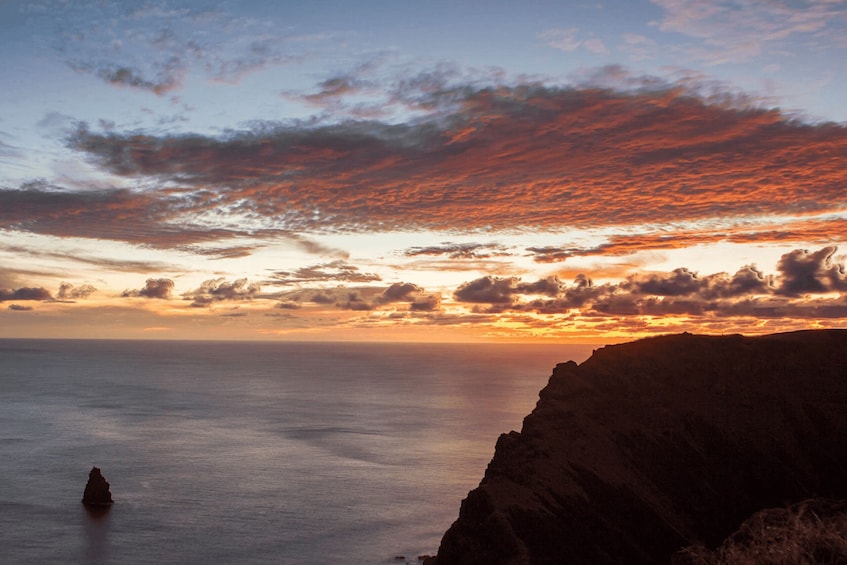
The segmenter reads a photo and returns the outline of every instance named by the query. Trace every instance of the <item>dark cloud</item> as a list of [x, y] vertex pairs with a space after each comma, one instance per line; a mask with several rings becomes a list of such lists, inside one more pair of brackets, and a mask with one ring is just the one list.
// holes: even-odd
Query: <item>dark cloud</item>
[[254, 283], [248, 283], [246, 278], [240, 279], [230, 282], [223, 278], [218, 278], [204, 281], [198, 289], [184, 294], [183, 296], [193, 300], [192, 306], [205, 306], [220, 301], [251, 300], [256, 297], [261, 290], [261, 285]]
[[410, 311], [417, 312], [433, 312], [441, 310], [441, 304], [442, 300], [440, 295], [433, 295], [435, 294], [416, 298], [416, 300], [410, 304]]
[[27, 228], [39, 222], [57, 221], [62, 213], [68, 210], [72, 213], [89, 209], [119, 208], [130, 207], [135, 213], [142, 205], [129, 191], [120, 189], [100, 191], [91, 191], [82, 193], [64, 190], [60, 187], [54, 186], [42, 181], [33, 181], [23, 184], [20, 189], [0, 189], [0, 225], [7, 228], [12, 227]]
[[514, 296], [518, 279], [514, 278], [502, 278], [489, 276], [485, 276], [461, 285], [454, 293], [454, 297], [457, 301], [464, 302], [482, 304], [510, 304], [514, 301]]
[[97, 289], [91, 285], [87, 284], [77, 286], [63, 281], [60, 286], [59, 290], [56, 297], [61, 300], [73, 300], [86, 298], [96, 291]]
[[402, 312], [431, 312], [441, 310], [441, 298], [439, 294], [427, 293], [424, 288], [412, 283], [399, 282], [386, 286], [366, 286], [352, 287], [342, 286], [317, 290], [303, 289], [279, 293], [277, 307], [284, 309], [295, 309], [303, 307], [304, 303], [311, 303], [324, 306], [329, 305], [345, 310], [364, 311], [376, 310]]
[[561, 282], [555, 277], [548, 277], [544, 279], [541, 279], [533, 283], [523, 283], [516, 285], [515, 289], [517, 293], [525, 295], [539, 295], [556, 296], [560, 293], [562, 286]]
[[373, 305], [369, 303], [361, 301], [349, 301], [343, 304], [338, 304], [339, 308], [355, 311], [369, 311], [374, 309]]
[[171, 222], [187, 204], [181, 197], [132, 192], [125, 189], [110, 189], [76, 192], [38, 181], [25, 184], [19, 189], [0, 189], [0, 227], [62, 237], [116, 240], [161, 247], [174, 247], [179, 245], [207, 241], [239, 234], [220, 229], [202, 229], [183, 226]]
[[596, 286], [586, 275], [580, 274], [575, 279], [571, 285], [560, 284], [558, 297], [540, 299], [535, 299], [525, 304], [517, 305], [518, 309], [534, 311], [543, 314], [563, 314], [573, 309], [583, 309], [588, 310], [595, 304], [614, 294], [616, 287], [608, 284]]
[[[25, 184], [19, 189], [0, 189], [0, 228], [64, 237], [113, 240], [159, 248], [179, 249], [188, 252], [225, 258], [244, 257], [263, 244], [220, 246], [226, 240], [241, 241], [245, 238], [283, 242], [307, 253], [344, 259], [349, 255], [345, 251], [328, 246], [286, 229], [267, 229], [246, 231], [237, 227], [212, 227], [191, 224], [192, 212], [200, 213], [215, 206], [216, 196], [203, 191], [191, 193], [182, 191], [136, 192], [125, 189], [106, 189], [78, 192], [37, 180]], [[77, 254], [63, 257], [119, 270], [147, 272], [167, 270], [162, 263], [123, 260], [117, 261]], [[211, 249], [205, 244], [216, 244]]]
[[563, 262], [567, 259], [570, 258], [579, 253], [579, 249], [575, 248], [570, 248], [550, 246], [545, 246], [543, 247], [528, 247], [527, 251], [534, 256], [534, 261], [540, 263], [548, 263]]
[[404, 301], [408, 302], [412, 302], [415, 298], [423, 289], [415, 284], [407, 283], [394, 283], [387, 288], [377, 299], [378, 304], [385, 304]]
[[228, 313], [220, 314], [219, 316], [223, 318], [236, 318], [247, 317], [249, 313], [243, 312], [232, 312]]
[[381, 281], [380, 277], [376, 274], [359, 272], [359, 268], [340, 260], [301, 268], [294, 271], [277, 271], [267, 283], [275, 285], [291, 285], [318, 282], [336, 282], [363, 283]]
[[531, 283], [524, 283], [515, 277], [502, 278], [498, 277], [486, 276], [461, 285], [454, 293], [454, 298], [460, 302], [496, 305], [509, 305], [513, 303], [518, 295], [537, 295], [558, 296], [563, 288], [561, 283], [556, 277], [550, 277]]
[[8, 310], [15, 311], [31, 311], [35, 309], [31, 306], [27, 306], [15, 304], [11, 304], [8, 306]]
[[[532, 312], [539, 314], [565, 314], [573, 311], [584, 317], [597, 316], [688, 316], [784, 318], [836, 318], [847, 309], [847, 276], [844, 265], [834, 262], [835, 247], [826, 247], [818, 251], [796, 250], [783, 255], [777, 266], [778, 275], [767, 275], [754, 265], [744, 266], [734, 274], [720, 273], [704, 276], [683, 267], [664, 273], [636, 273], [615, 284], [594, 285], [586, 275], [579, 275], [572, 284], [566, 285], [553, 278], [525, 284], [516, 278], [483, 277], [460, 286], [453, 296], [457, 301], [489, 306], [478, 310], [485, 313]], [[833, 292], [843, 293], [838, 299], [816, 296]], [[548, 298], [530, 298], [532, 294], [544, 295]]]
[[796, 296], [809, 293], [823, 293], [831, 291], [842, 291], [847, 290], [847, 277], [844, 266], [832, 263], [832, 258], [838, 248], [829, 246], [811, 254], [806, 250], [796, 250], [783, 255], [779, 261], [778, 268], [780, 272], [778, 293], [790, 296]]
[[375, 309], [374, 305], [362, 297], [358, 291], [347, 292], [346, 302], [341, 302], [336, 304], [337, 307], [344, 309], [356, 311], [369, 311]]
[[766, 275], [754, 265], [748, 265], [739, 269], [731, 278], [722, 272], [705, 278], [707, 288], [700, 291], [706, 298], [716, 297], [727, 298], [749, 295], [766, 294], [773, 291], [773, 277]]
[[696, 273], [690, 271], [686, 268], [677, 268], [672, 273], [639, 275], [631, 277], [623, 286], [624, 289], [636, 295], [675, 296], [688, 295], [696, 293], [703, 287], [704, 281], [698, 278]]
[[331, 304], [336, 300], [332, 296], [322, 292], [320, 292], [313, 295], [310, 299], [310, 301], [319, 304]]
[[238, 246], [226, 247], [205, 248], [197, 246], [183, 246], [184, 249], [193, 253], [200, 255], [208, 256], [215, 259], [231, 259], [247, 257], [251, 255], [260, 246], [254, 245], [236, 245]]
[[165, 278], [155, 279], [146, 279], [145, 286], [139, 290], [126, 290], [122, 293], [121, 297], [138, 297], [160, 299], [170, 299], [174, 286], [173, 280]]
[[496, 256], [508, 256], [509, 254], [506, 248], [499, 244], [493, 243], [489, 244], [473, 243], [458, 244], [456, 243], [445, 242], [437, 246], [413, 247], [405, 251], [404, 255], [409, 257], [420, 256], [446, 256], [451, 259], [470, 260], [486, 259]]
[[[282, 93], [283, 97], [292, 100], [297, 101], [335, 113], [342, 113], [347, 112], [355, 114], [359, 112], [350, 107], [346, 99], [352, 97], [358, 97], [362, 95], [376, 95], [382, 90], [378, 82], [368, 77], [370, 71], [374, 70], [379, 64], [378, 59], [367, 62], [348, 72], [335, 75], [318, 83], [316, 92], [305, 94], [288, 91]], [[375, 112], [381, 116], [385, 112]]]
[[54, 299], [49, 291], [42, 287], [22, 287], [16, 289], [0, 288], [0, 302], [11, 301], [49, 301]]
[[402, 302], [409, 304], [409, 311], [418, 312], [432, 312], [441, 309], [441, 296], [436, 294], [426, 294], [425, 289], [417, 285], [410, 283], [393, 283], [373, 300], [374, 307]]

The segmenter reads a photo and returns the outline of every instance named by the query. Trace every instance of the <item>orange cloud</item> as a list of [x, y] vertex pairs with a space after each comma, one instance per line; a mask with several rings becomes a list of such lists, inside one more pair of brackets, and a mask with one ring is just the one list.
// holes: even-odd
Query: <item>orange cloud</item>
[[847, 128], [834, 124], [804, 124], [786, 118], [776, 110], [740, 109], [707, 102], [680, 89], [630, 92], [524, 85], [463, 91], [445, 99], [445, 114], [409, 125], [357, 120], [333, 125], [266, 125], [216, 138], [194, 135], [156, 137], [137, 134], [95, 133], [80, 127], [69, 143], [104, 169], [116, 175], [172, 181], [188, 190], [215, 191], [214, 199], [185, 199], [182, 211], [235, 210], [268, 217], [283, 214], [288, 227], [304, 229], [494, 228], [626, 225], [760, 215], [791, 215], [842, 211], [847, 203], [843, 187], [847, 186]]
[[820, 219], [816, 218], [805, 220], [737, 226], [729, 226], [725, 229], [681, 230], [668, 230], [608, 236], [607, 242], [591, 247], [584, 247], [573, 245], [530, 247], [526, 249], [536, 263], [554, 263], [563, 262], [572, 257], [597, 256], [622, 256], [644, 251], [650, 251], [687, 248], [698, 245], [705, 245], [725, 242], [742, 244], [749, 243], [775, 242], [805, 244], [833, 244], [847, 239], [847, 220], [839, 218]]

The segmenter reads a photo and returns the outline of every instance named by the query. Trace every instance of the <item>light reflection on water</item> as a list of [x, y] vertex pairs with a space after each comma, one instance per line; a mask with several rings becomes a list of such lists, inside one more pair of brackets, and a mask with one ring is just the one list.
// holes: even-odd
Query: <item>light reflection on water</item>
[[92, 508], [81, 505], [80, 520], [84, 532], [85, 546], [84, 558], [86, 563], [103, 563], [108, 562], [109, 558], [108, 553], [108, 538], [110, 523], [109, 519], [111, 507], [98, 507]]
[[[140, 342], [69, 342], [0, 340], [0, 512], [0, 542], [10, 563], [332, 563], [389, 563], [398, 555], [434, 553], [443, 532], [457, 516], [460, 501], [480, 479], [500, 433], [519, 428], [556, 362], [587, 358], [591, 346], [490, 346]], [[115, 507], [97, 519], [86, 513], [79, 501], [91, 465], [99, 466], [112, 487]]]

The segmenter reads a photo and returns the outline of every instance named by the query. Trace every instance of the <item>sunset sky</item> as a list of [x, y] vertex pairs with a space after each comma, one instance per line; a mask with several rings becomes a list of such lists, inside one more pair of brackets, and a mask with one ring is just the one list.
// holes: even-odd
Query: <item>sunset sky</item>
[[847, 327], [847, 14], [847, 0], [310, 1], [146, 2], [0, 0], [0, 337], [616, 342], [661, 332], [760, 334], [802, 328]]

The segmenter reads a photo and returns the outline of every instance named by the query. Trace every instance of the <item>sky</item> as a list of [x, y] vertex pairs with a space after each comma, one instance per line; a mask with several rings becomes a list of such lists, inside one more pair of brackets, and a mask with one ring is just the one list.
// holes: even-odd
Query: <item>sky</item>
[[847, 112], [847, 0], [323, 1], [0, 1], [0, 337], [264, 340], [480, 341], [611, 343], [661, 333], [760, 334], [811, 328], [847, 328]]

